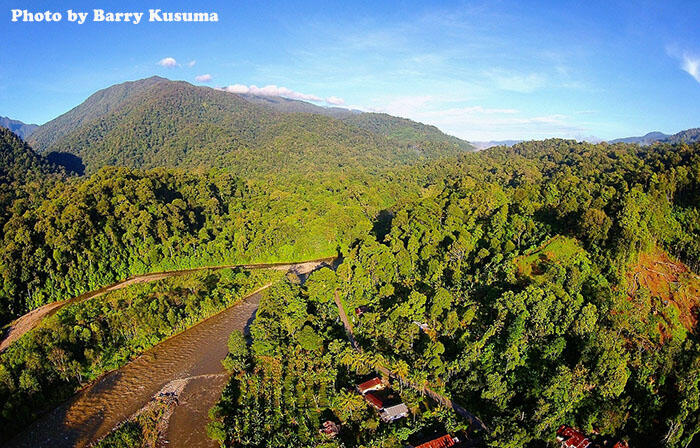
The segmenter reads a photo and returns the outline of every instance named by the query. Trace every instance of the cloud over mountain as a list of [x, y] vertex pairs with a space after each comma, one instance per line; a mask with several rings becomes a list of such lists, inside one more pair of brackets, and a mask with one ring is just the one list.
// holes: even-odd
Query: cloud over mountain
[[177, 62], [174, 58], [170, 57], [166, 57], [158, 61], [158, 65], [169, 68], [177, 66]]
[[265, 96], [280, 97], [298, 100], [318, 102], [324, 102], [333, 105], [342, 105], [346, 102], [342, 98], [331, 96], [325, 99], [316, 95], [298, 92], [285, 87], [273, 85], [269, 85], [262, 87], [254, 85], [247, 86], [242, 84], [233, 84], [220, 89], [228, 92], [240, 94], [248, 94], [260, 96]]

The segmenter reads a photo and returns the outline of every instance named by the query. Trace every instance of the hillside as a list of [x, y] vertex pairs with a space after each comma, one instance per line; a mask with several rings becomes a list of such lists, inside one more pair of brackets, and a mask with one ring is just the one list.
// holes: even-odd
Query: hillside
[[470, 143], [444, 133], [434, 126], [421, 123], [383, 113], [363, 112], [358, 110], [335, 107], [324, 107], [303, 101], [271, 96], [262, 96], [247, 94], [240, 94], [248, 101], [272, 108], [280, 112], [289, 113], [307, 113], [327, 116], [339, 119], [346, 123], [388, 138], [394, 142], [411, 145], [418, 145], [422, 142], [429, 142], [452, 145], [467, 150], [473, 150], [474, 146]]
[[11, 182], [17, 180], [23, 181], [48, 172], [52, 171], [50, 164], [42, 157], [38, 155], [24, 142], [15, 134], [4, 127], [0, 127], [0, 183], [5, 182]]
[[691, 143], [700, 141], [700, 128], [692, 128], [677, 133], [664, 139], [663, 142], [670, 143], [682, 143], [680, 142]]
[[657, 141], [661, 141], [671, 136], [657, 131], [647, 133], [643, 136], [630, 137], [615, 139], [608, 142], [612, 144], [617, 143], [636, 143], [642, 145], [642, 146], [649, 145]]
[[672, 135], [665, 134], [660, 132], [652, 132], [640, 137], [631, 137], [616, 139], [608, 142], [612, 144], [617, 143], [635, 143], [643, 146], [647, 146], [657, 142], [664, 143], [670, 143], [672, 144], [685, 142], [686, 143], [692, 143], [700, 140], [700, 128], [694, 128], [690, 129], [684, 130]]
[[475, 150], [470, 143], [452, 136], [445, 134], [434, 126], [428, 125], [403, 118], [393, 116], [383, 113], [361, 113], [343, 117], [344, 122], [383, 136], [394, 142], [419, 147], [426, 144], [444, 145], [448, 147], [452, 146], [467, 151]]
[[0, 127], [8, 129], [24, 140], [26, 140], [39, 126], [35, 124], [27, 124], [22, 122], [18, 120], [14, 120], [7, 117], [0, 117]]
[[[331, 117], [338, 112], [306, 103], [287, 100], [244, 96], [204, 87], [153, 77], [148, 79], [116, 85], [98, 92], [74, 109], [38, 128], [29, 141], [41, 152], [71, 153], [81, 159], [89, 173], [109, 164], [137, 168], [172, 167], [229, 169], [243, 176], [285, 171], [293, 172], [324, 171], [341, 167], [373, 169], [454, 155], [470, 147], [466, 142], [447, 136], [436, 129], [406, 120], [385, 116], [375, 124], [374, 120], [349, 120], [371, 114], [351, 114], [342, 120]], [[430, 132], [420, 132], [424, 127]]]

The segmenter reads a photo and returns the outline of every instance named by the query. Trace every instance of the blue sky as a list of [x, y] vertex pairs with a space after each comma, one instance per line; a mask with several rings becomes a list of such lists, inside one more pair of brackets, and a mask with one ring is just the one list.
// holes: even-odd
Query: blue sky
[[[27, 1], [2, 6], [0, 25], [0, 114], [28, 122], [43, 123], [74, 107], [97, 90], [116, 83], [156, 75], [236, 91], [260, 88], [262, 93], [314, 99], [318, 104], [336, 104], [371, 111], [381, 111], [436, 125], [444, 131], [469, 140], [545, 138], [555, 136], [581, 138], [593, 136], [604, 139], [643, 134], [654, 129], [669, 133], [700, 125], [700, 9], [695, 2], [566, 1], [366, 2], [307, 2], [237, 1], [100, 2], [99, 8], [115, 12], [146, 11], [167, 4], [166, 11], [213, 11], [219, 14], [219, 23], [91, 23], [92, 16], [83, 26], [66, 22], [65, 11], [69, 8], [92, 13], [94, 2]], [[61, 23], [11, 23], [11, 7], [37, 12], [49, 9], [65, 15]]]

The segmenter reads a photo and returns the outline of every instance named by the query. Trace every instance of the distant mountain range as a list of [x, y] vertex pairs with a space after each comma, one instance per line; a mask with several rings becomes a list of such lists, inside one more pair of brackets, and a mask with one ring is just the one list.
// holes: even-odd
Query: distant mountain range
[[609, 141], [610, 144], [619, 143], [635, 143], [644, 146], [650, 145], [657, 142], [666, 143], [679, 143], [683, 142], [690, 143], [700, 141], [700, 128], [695, 128], [691, 129], [685, 130], [672, 135], [662, 133], [657, 131], [655, 132], [651, 132], [643, 136], [622, 138]]
[[7, 117], [0, 117], [0, 126], [10, 130], [22, 139], [26, 140], [39, 126], [35, 124], [26, 124], [18, 120], [14, 120]]
[[[643, 136], [621, 138], [608, 141], [609, 144], [619, 143], [638, 144], [642, 146], [650, 145], [657, 142], [664, 143], [679, 143], [683, 142], [690, 143], [700, 141], [700, 128], [693, 128], [676, 133], [672, 135], [656, 131], [647, 134]], [[471, 141], [470, 143], [478, 150], [486, 149], [497, 146], [505, 146], [509, 147], [526, 140], [502, 140], [500, 141]], [[602, 140], [592, 137], [582, 139], [593, 143], [601, 142]]]
[[325, 108], [301, 101], [272, 97], [241, 95], [152, 76], [147, 79], [115, 85], [95, 93], [80, 105], [36, 129], [27, 141], [40, 153], [69, 155], [80, 160], [88, 173], [108, 164], [140, 168], [169, 167], [228, 169], [240, 174], [286, 171], [295, 172], [342, 167], [378, 168], [448, 156], [475, 149], [467, 142], [445, 134], [435, 127], [384, 114], [367, 113], [339, 108]]

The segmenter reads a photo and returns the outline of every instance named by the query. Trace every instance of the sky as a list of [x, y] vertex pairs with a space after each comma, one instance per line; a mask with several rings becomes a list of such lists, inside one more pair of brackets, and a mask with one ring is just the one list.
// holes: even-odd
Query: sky
[[[435, 125], [449, 134], [472, 141], [560, 137], [583, 139], [609, 139], [660, 131], [669, 133], [700, 126], [700, 14], [696, 1], [482, 1], [446, 2], [350, 1], [287, 2], [263, 1], [101, 1], [97, 7], [107, 12], [146, 12], [141, 23], [92, 22], [95, 2], [46, 0], [3, 1], [0, 10], [0, 115], [40, 125], [78, 105], [94, 92], [117, 83], [156, 75], [227, 90], [303, 99], [325, 105], [388, 113]], [[148, 8], [172, 12], [217, 12], [218, 23], [147, 23]], [[33, 12], [54, 11], [64, 15], [61, 22], [11, 22], [13, 7]], [[66, 10], [90, 12], [85, 24], [67, 22]]]

